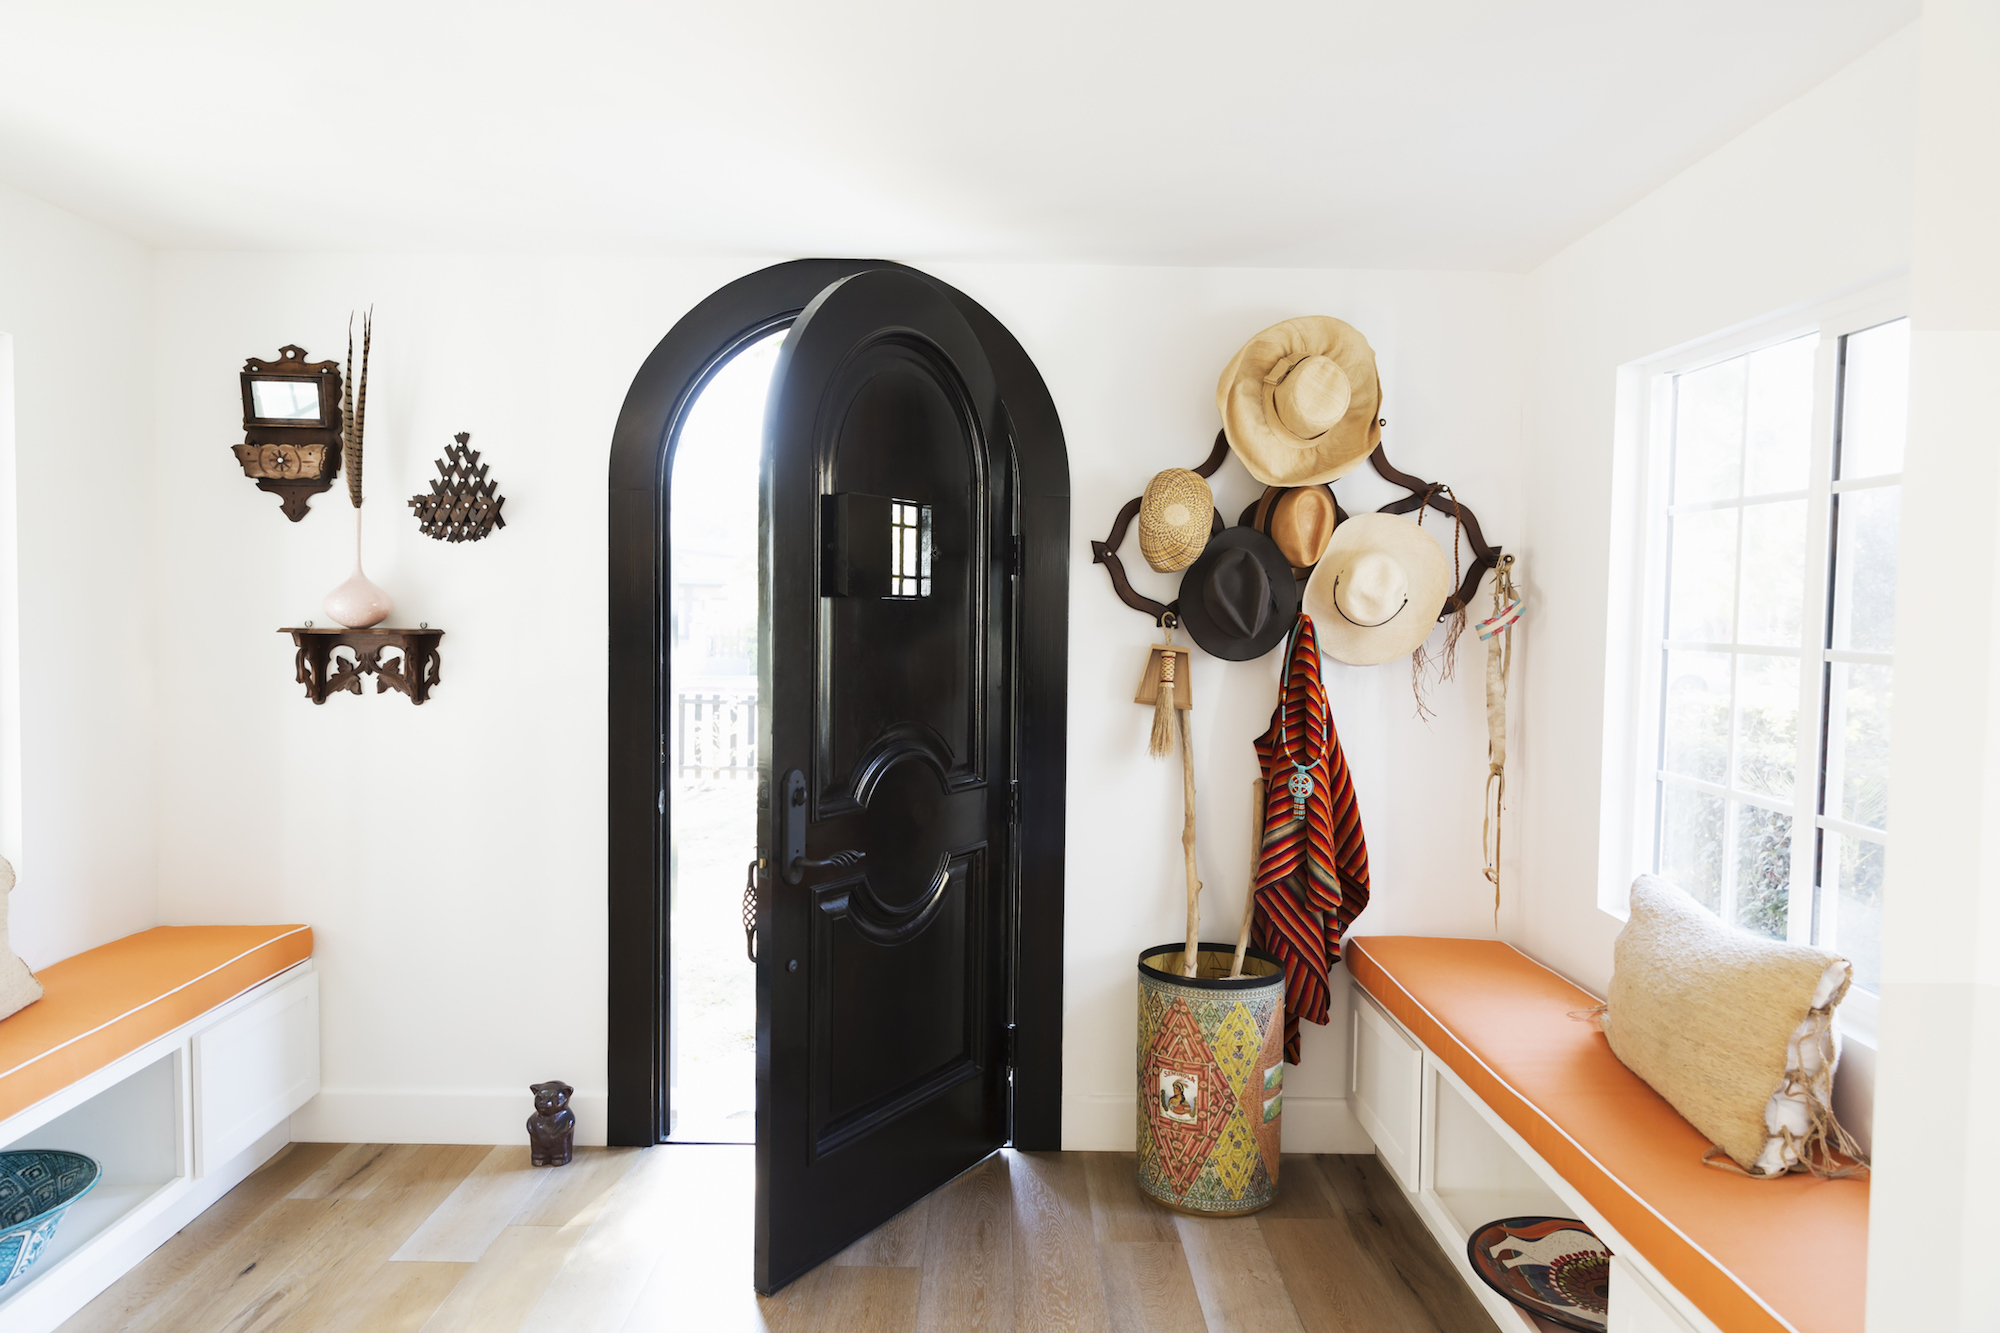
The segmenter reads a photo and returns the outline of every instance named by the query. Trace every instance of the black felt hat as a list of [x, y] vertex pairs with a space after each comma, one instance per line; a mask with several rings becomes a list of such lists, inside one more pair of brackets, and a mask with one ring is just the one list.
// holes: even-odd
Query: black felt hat
[[1188, 569], [1181, 586], [1177, 614], [1196, 644], [1211, 655], [1224, 660], [1249, 660], [1262, 656], [1283, 641], [1297, 619], [1300, 592], [1290, 564], [1273, 539], [1251, 527], [1237, 526], [1211, 537], [1199, 559]]

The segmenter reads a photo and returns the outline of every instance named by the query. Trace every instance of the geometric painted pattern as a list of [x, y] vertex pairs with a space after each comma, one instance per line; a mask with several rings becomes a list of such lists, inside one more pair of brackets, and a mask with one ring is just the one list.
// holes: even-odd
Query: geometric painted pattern
[[1261, 1156], [1255, 1134], [1239, 1105], [1233, 1111], [1213, 1154], [1214, 1169], [1220, 1183], [1234, 1196], [1239, 1197], [1253, 1175]]
[[1177, 998], [1167, 1009], [1147, 1056], [1141, 1082], [1142, 1097], [1151, 1094], [1152, 1134], [1162, 1170], [1177, 1192], [1185, 1192], [1201, 1171], [1234, 1109], [1234, 1097], [1187, 1003]]
[[80, 1154], [58, 1150], [25, 1150], [0, 1153], [0, 1286], [17, 1279], [39, 1259], [69, 1206], [96, 1184], [101, 1170], [96, 1162]]
[[1257, 1064], [1261, 1044], [1259, 1032], [1246, 1007], [1239, 1003], [1232, 1006], [1216, 1030], [1213, 1043], [1215, 1056], [1225, 1075], [1232, 1097], [1239, 1097]]

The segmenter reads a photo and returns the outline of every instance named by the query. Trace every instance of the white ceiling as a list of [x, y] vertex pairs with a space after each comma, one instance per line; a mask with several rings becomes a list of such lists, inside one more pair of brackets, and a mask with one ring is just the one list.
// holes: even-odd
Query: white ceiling
[[1008, 5], [896, 0], [580, 4], [371, 0], [319, 5], [188, 0], [0, 0], [0, 179], [163, 247], [311, 249], [576, 249], [1222, 265], [1527, 269], [1916, 17], [1919, 0], [1395, 0], [1199, 4], [1184, 0], [1016, 0]]

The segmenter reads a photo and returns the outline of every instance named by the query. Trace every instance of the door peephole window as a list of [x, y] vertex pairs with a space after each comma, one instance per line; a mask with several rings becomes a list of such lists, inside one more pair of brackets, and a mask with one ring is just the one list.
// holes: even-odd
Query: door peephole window
[[913, 600], [932, 596], [932, 506], [913, 500], [853, 493], [838, 493], [822, 497], [822, 595], [830, 597], [849, 597], [882, 600]]
[[897, 499], [891, 505], [891, 542], [892, 546], [891, 597], [905, 598], [929, 597], [931, 590], [931, 511], [929, 506]]

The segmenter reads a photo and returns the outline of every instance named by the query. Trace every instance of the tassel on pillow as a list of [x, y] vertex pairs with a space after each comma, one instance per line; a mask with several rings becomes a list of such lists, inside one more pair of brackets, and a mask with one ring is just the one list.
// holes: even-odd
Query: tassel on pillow
[[0, 857], [0, 1020], [42, 998], [43, 988], [8, 942], [6, 896], [11, 893], [16, 881], [15, 873], [10, 863]]

